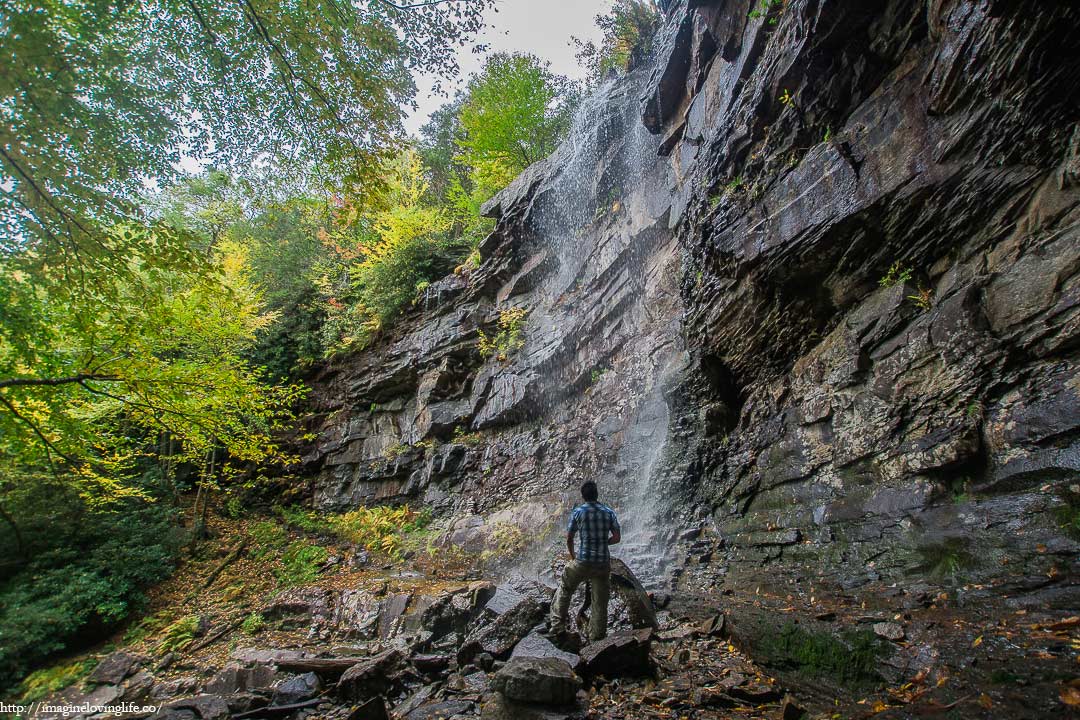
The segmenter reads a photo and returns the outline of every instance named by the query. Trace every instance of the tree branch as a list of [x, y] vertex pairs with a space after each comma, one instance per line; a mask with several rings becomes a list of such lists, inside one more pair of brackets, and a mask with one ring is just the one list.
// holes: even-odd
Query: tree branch
[[53, 378], [12, 378], [0, 380], [0, 389], [11, 387], [42, 386], [58, 386], [68, 384], [81, 384], [87, 380], [109, 382], [120, 381], [118, 377], [110, 375], [103, 375], [92, 373], [80, 373], [72, 376]]

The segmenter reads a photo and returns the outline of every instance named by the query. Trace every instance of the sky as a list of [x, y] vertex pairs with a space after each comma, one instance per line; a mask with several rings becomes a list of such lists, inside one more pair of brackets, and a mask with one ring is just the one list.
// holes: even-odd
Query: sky
[[[489, 12], [486, 20], [488, 27], [477, 37], [477, 42], [490, 44], [488, 53], [517, 51], [531, 53], [551, 62], [552, 72], [580, 80], [584, 74], [574, 58], [574, 49], [571, 45], [571, 36], [598, 41], [601, 34], [594, 21], [595, 16], [610, 9], [613, 0], [498, 0], [495, 8], [497, 12]], [[431, 78], [419, 77], [417, 81], [418, 92], [416, 98], [419, 108], [405, 120], [405, 130], [415, 136], [433, 111], [447, 101], [446, 97], [434, 96], [430, 93]], [[461, 86], [470, 74], [480, 70], [486, 55], [472, 54], [471, 45], [458, 51], [458, 61], [462, 69], [455, 86]]]

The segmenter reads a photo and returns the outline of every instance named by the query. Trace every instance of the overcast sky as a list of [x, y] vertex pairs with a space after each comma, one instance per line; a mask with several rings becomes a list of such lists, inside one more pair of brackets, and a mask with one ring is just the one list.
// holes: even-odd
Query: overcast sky
[[[487, 19], [488, 26], [477, 41], [491, 45], [488, 52], [517, 51], [531, 53], [549, 61], [553, 72], [579, 79], [584, 75], [574, 59], [574, 49], [570, 46], [571, 36], [598, 41], [600, 34], [594, 23], [595, 16], [610, 9], [613, 0], [498, 0], [495, 12], [489, 12]], [[415, 135], [431, 113], [448, 99], [430, 94], [431, 79], [417, 78], [419, 109], [404, 122], [407, 132]], [[470, 74], [480, 69], [486, 55], [475, 55], [467, 47], [457, 53], [462, 72], [456, 84], [461, 85]]]

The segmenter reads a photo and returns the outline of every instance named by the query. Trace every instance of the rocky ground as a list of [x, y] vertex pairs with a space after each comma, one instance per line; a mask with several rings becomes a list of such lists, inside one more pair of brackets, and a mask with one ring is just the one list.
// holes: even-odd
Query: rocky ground
[[[252, 548], [229, 560], [238, 535], [222, 533], [201, 560], [189, 562], [158, 594], [149, 618], [193, 614], [200, 623], [187, 643], [167, 643], [171, 630], [145, 622], [133, 624], [82, 682], [44, 699], [47, 704], [154, 705], [157, 712], [129, 712], [128, 717], [216, 720], [228, 717], [396, 719], [471, 718], [832, 718], [940, 716], [958, 718], [1063, 717], [1075, 712], [1080, 694], [1076, 681], [1080, 619], [1048, 611], [964, 606], [963, 594], [920, 594], [879, 587], [877, 603], [835, 601], [843, 593], [825, 592], [823, 602], [812, 579], [781, 592], [767, 586], [728, 585], [724, 568], [711, 562], [719, 539], [705, 528], [683, 533], [680, 560], [659, 589], [645, 595], [617, 576], [610, 637], [581, 647], [556, 647], [545, 632], [551, 589], [533, 581], [499, 582], [482, 577], [480, 558], [441, 550], [393, 559], [337, 545], [313, 582], [278, 591], [272, 578], [273, 567]], [[253, 633], [238, 621], [256, 610], [265, 625]], [[230, 561], [228, 577], [212, 576], [224, 560]], [[39, 708], [36, 717], [60, 717]], [[642, 597], [650, 607], [634, 609]]]

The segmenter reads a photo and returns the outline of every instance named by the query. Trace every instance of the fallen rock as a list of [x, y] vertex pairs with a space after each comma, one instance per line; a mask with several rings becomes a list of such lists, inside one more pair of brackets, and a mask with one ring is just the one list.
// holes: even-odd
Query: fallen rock
[[479, 653], [486, 652], [496, 659], [504, 659], [508, 657], [515, 646], [538, 624], [544, 620], [545, 608], [535, 599], [526, 597], [522, 599], [511, 609], [497, 617], [493, 622], [480, 623], [467, 635], [458, 655], [459, 666], [469, 664]]
[[806, 710], [796, 703], [792, 696], [786, 695], [783, 700], [781, 714], [781, 720], [802, 720], [806, 715]]
[[218, 695], [228, 695], [253, 689], [270, 688], [279, 677], [271, 665], [256, 665], [250, 668], [244, 668], [234, 663], [230, 663], [213, 677], [203, 688], [203, 693]]
[[711, 617], [706, 619], [699, 624], [698, 628], [702, 634], [715, 637], [723, 637], [726, 626], [726, 619], [722, 612]]
[[295, 675], [282, 681], [276, 686], [272, 702], [273, 705], [285, 705], [297, 703], [316, 697], [323, 687], [317, 675], [313, 671], [302, 675]]
[[415, 668], [422, 673], [429, 674], [437, 674], [444, 671], [448, 668], [452, 658], [449, 654], [417, 654], [412, 656], [410, 661]]
[[351, 700], [366, 700], [374, 696], [386, 694], [396, 685], [404, 664], [404, 655], [398, 649], [391, 649], [363, 661], [357, 663], [343, 673], [337, 685], [338, 694]]
[[491, 682], [492, 688], [510, 700], [514, 701], [552, 705], [567, 705], [573, 703], [577, 692], [581, 685], [581, 681], [567, 662], [558, 658], [530, 658], [520, 657], [512, 659], [495, 674]]
[[481, 720], [566, 720], [582, 716], [577, 712], [567, 712], [547, 706], [512, 701], [497, 693], [493, 693], [485, 697], [481, 709]]
[[155, 720], [191, 720], [196, 717], [202, 720], [224, 720], [230, 717], [231, 711], [226, 700], [220, 696], [204, 694], [171, 702], [161, 707], [151, 718]]
[[560, 649], [553, 644], [549, 639], [533, 631], [515, 646], [510, 659], [521, 657], [543, 658], [550, 657], [561, 659], [565, 661], [576, 670], [581, 661], [580, 656]]
[[638, 676], [648, 674], [651, 669], [649, 658], [652, 630], [645, 629], [628, 632], [619, 632], [599, 641], [587, 645], [581, 650], [582, 669], [584, 674], [591, 677], [600, 675], [611, 678], [621, 676]]
[[647, 592], [631, 569], [621, 560], [613, 558], [611, 562], [610, 577], [612, 590], [616, 592], [627, 608], [632, 628], [659, 628], [652, 600]]
[[404, 720], [441, 720], [470, 712], [474, 707], [474, 702], [462, 700], [449, 700], [420, 706], [403, 716]]
[[99, 684], [117, 685], [132, 674], [146, 661], [146, 657], [122, 651], [116, 651], [105, 657], [87, 677], [88, 682]]
[[390, 720], [390, 716], [386, 709], [385, 702], [382, 697], [375, 697], [363, 703], [357, 707], [348, 715], [347, 720]]
[[897, 641], [902, 640], [905, 636], [905, 632], [902, 626], [894, 622], [879, 622], [872, 625], [873, 632], [878, 636], [893, 641]]

